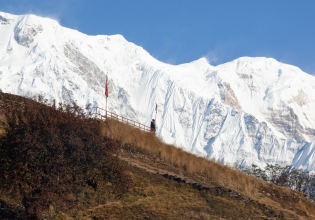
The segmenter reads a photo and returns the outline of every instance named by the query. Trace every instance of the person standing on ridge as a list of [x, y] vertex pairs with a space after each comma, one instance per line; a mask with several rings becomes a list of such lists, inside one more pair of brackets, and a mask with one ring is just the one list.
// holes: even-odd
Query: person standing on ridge
[[155, 119], [152, 119], [150, 129], [151, 127], [151, 133], [155, 133], [156, 129], [155, 124]]

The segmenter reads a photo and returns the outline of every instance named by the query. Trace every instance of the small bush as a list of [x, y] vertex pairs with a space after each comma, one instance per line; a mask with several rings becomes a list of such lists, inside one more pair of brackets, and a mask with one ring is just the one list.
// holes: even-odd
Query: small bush
[[268, 163], [265, 169], [260, 169], [257, 165], [253, 165], [247, 168], [246, 167], [242, 168], [242, 171], [249, 175], [269, 182], [279, 186], [286, 187], [299, 192], [306, 194], [309, 199], [314, 202], [315, 200], [315, 174], [310, 174], [307, 170], [297, 169], [291, 166], [281, 166], [278, 164], [273, 165]]
[[7, 131], [5, 136], [0, 138], [0, 185], [1, 189], [15, 191], [23, 198], [22, 203], [30, 219], [36, 219], [41, 212], [48, 210], [50, 205], [54, 205], [60, 211], [70, 207], [75, 204], [74, 200], [69, 199], [68, 194], [74, 192], [78, 192], [88, 184], [97, 190], [97, 184], [101, 183], [110, 182], [116, 187], [116, 192], [123, 193], [128, 189], [129, 183], [129, 177], [124, 174], [124, 168], [119, 164], [118, 159], [115, 155], [118, 148], [117, 144], [111, 139], [102, 136], [100, 132], [100, 124], [97, 120], [91, 119], [84, 119], [83, 111], [75, 104], [72, 106], [59, 104], [58, 106], [54, 103], [50, 107], [42, 98], [38, 98], [38, 102], [26, 99], [22, 105], [5, 105], [4, 110], [7, 121]]

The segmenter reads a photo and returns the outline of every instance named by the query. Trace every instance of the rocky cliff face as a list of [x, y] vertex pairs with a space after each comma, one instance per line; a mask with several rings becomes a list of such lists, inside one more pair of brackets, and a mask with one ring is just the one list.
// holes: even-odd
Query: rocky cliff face
[[16, 16], [0, 12], [0, 87], [4, 92], [26, 96], [43, 95], [50, 100], [55, 99], [62, 102], [76, 102], [83, 107], [90, 103], [95, 106], [105, 107], [104, 89], [105, 73], [109, 75], [109, 93], [108, 110], [148, 125], [155, 116], [155, 105], [158, 104], [157, 125], [157, 134], [166, 141], [193, 153], [231, 164], [237, 162], [246, 165], [254, 163], [262, 167], [267, 163], [292, 164], [297, 167], [315, 170], [313, 154], [315, 135], [315, 101], [311, 94], [315, 94], [315, 78], [303, 72], [296, 67], [278, 62], [269, 58], [252, 58], [244, 57], [216, 67], [212, 66], [203, 58], [190, 63], [175, 66], [157, 61], [140, 47], [128, 42], [121, 35], [109, 36], [88, 36], [73, 30], [62, 27], [55, 21], [31, 15]]

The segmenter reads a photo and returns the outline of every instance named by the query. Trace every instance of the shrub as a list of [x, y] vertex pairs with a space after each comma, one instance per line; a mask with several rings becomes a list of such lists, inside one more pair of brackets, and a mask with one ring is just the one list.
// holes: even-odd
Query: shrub
[[116, 192], [123, 193], [128, 189], [129, 183], [129, 177], [124, 174], [124, 168], [119, 164], [118, 159], [115, 155], [118, 148], [117, 144], [110, 138], [103, 137], [100, 133], [100, 123], [94, 119], [84, 119], [83, 111], [74, 103], [73, 106], [60, 104], [57, 106], [54, 101], [52, 106], [47, 106], [47, 102], [39, 97], [37, 103], [33, 100], [25, 100], [23, 105], [5, 105], [4, 110], [8, 126], [7, 133], [5, 137], [0, 138], [0, 188], [8, 190], [13, 190], [19, 193], [22, 198], [22, 203], [30, 219], [36, 219], [41, 212], [48, 210], [49, 206], [53, 205], [60, 211], [76, 203], [67, 197], [70, 192], [78, 192], [88, 183], [96, 189], [98, 183], [112, 182], [116, 188]]
[[264, 170], [255, 165], [250, 166], [252, 167], [247, 167], [241, 168], [243, 172], [249, 175], [269, 182], [279, 186], [286, 187], [299, 192], [306, 194], [309, 199], [314, 202], [315, 200], [315, 174], [310, 174], [307, 170], [297, 169], [291, 166], [281, 166], [278, 164], [273, 165], [268, 163]]

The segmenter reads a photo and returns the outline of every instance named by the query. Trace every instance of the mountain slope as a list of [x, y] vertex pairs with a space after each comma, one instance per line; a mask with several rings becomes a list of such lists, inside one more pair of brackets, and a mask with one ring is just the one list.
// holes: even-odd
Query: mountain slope
[[155, 59], [142, 48], [127, 41], [120, 35], [108, 36], [88, 36], [77, 31], [62, 27], [56, 21], [31, 15], [17, 16], [0, 12], [0, 88], [5, 92], [29, 97], [40, 94], [51, 100], [55, 99], [61, 102], [75, 101], [83, 107], [89, 103], [95, 106], [105, 107], [104, 89], [105, 73], [109, 75], [109, 89], [108, 110], [148, 125], [150, 120], [155, 117], [155, 104], [158, 103], [157, 126], [157, 134], [166, 141], [198, 155], [214, 158], [226, 163], [256, 164], [262, 167], [267, 163], [291, 164], [311, 170], [315, 170], [314, 158], [315, 122], [315, 115], [312, 111], [315, 106], [315, 99], [310, 95], [315, 93], [315, 78], [303, 72], [299, 68], [268, 58], [254, 58], [244, 57], [216, 67], [212, 66], [203, 58], [187, 64], [173, 65], [163, 63]]

